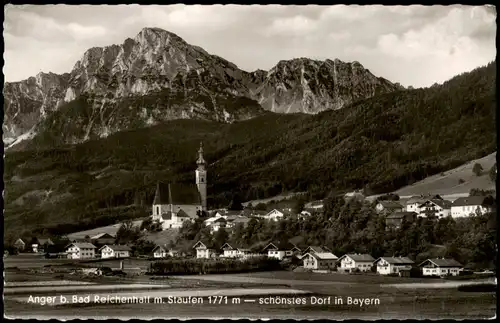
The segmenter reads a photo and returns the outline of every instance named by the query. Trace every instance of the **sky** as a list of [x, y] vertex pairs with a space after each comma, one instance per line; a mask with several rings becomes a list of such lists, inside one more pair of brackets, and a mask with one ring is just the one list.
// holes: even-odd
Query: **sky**
[[145, 27], [157, 27], [173, 32], [189, 43], [203, 48], [210, 53], [223, 57], [244, 70], [270, 69], [281, 60], [303, 57], [324, 60], [337, 58], [346, 62], [357, 61], [374, 74], [405, 86], [424, 87], [445, 81], [456, 75], [487, 64], [496, 58], [496, 9], [491, 6], [373, 6], [336, 5], [332, 6], [230, 5], [177, 5], [155, 6], [125, 5], [116, 6], [18, 5], [6, 5], [4, 27], [4, 77], [7, 82], [19, 81], [42, 72], [64, 73], [70, 71], [86, 50], [92, 47], [122, 44], [126, 38], [133, 38]]

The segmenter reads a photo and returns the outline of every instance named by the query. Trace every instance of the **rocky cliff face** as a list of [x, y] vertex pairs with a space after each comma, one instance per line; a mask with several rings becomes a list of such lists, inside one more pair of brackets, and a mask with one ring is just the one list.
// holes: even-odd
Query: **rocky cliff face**
[[324, 62], [305, 59], [282, 61], [269, 71], [246, 72], [221, 57], [211, 55], [201, 48], [188, 44], [175, 34], [156, 28], [145, 28], [133, 39], [127, 39], [120, 45], [89, 49], [75, 65], [71, 73], [61, 75], [41, 73], [35, 77], [17, 83], [6, 83], [4, 87], [4, 142], [11, 146], [23, 140], [42, 135], [56, 137], [60, 143], [78, 143], [89, 139], [104, 137], [114, 132], [152, 125], [167, 120], [183, 118], [197, 118], [226, 122], [230, 122], [256, 117], [267, 110], [280, 113], [316, 113], [330, 109], [338, 109], [354, 101], [399, 89], [397, 85], [373, 75], [358, 63], [344, 63], [338, 60]]

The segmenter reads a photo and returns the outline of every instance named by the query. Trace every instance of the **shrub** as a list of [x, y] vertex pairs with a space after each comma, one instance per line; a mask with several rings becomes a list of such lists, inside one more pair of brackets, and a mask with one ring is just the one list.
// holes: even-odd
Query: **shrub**
[[147, 274], [160, 275], [171, 275], [194, 274], [204, 274], [227, 273], [276, 270], [281, 269], [280, 261], [273, 259], [269, 259], [266, 257], [257, 257], [244, 260], [234, 259], [172, 259], [163, 261], [159, 261], [151, 264]]
[[460, 178], [458, 181], [459, 184], [461, 184], [465, 183], [465, 180], [464, 180]]
[[472, 170], [473, 172], [476, 176], [480, 176], [482, 174], [483, 168], [481, 164], [479, 163], [475, 163]]

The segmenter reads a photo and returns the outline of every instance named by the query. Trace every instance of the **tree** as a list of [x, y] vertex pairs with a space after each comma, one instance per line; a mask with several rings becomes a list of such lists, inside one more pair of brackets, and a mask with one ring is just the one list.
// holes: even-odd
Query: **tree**
[[214, 243], [216, 248], [218, 249], [222, 247], [227, 241], [228, 243], [228, 238], [229, 236], [227, 232], [224, 228], [221, 228], [215, 233], [214, 238]]
[[140, 227], [136, 227], [134, 226], [132, 221], [126, 221], [121, 225], [116, 234], [116, 242], [119, 244], [126, 244], [128, 243], [137, 241], [141, 236], [141, 234]]
[[475, 163], [472, 170], [473, 172], [476, 176], [480, 176], [482, 173], [483, 172], [483, 168], [481, 164], [479, 163]]
[[257, 203], [259, 204], [255, 205], [254, 210], [258, 210], [265, 211], [267, 210], [267, 205], [264, 203]]
[[230, 210], [236, 211], [240, 211], [243, 210], [243, 206], [241, 202], [240, 198], [238, 194], [235, 194], [233, 197], [231, 202], [228, 208]]
[[496, 162], [491, 168], [489, 171], [489, 176], [492, 182], [496, 182]]
[[294, 214], [298, 214], [303, 211], [303, 210], [305, 206], [305, 202], [303, 198], [304, 197], [299, 197], [295, 202], [293, 208], [293, 212]]

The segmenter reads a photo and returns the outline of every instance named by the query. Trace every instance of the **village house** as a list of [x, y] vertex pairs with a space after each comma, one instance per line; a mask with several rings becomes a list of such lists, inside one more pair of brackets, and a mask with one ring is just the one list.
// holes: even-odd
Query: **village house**
[[405, 202], [405, 210], [408, 212], [415, 212], [420, 215], [420, 206], [428, 200], [436, 200], [443, 199], [438, 195], [433, 195], [428, 194], [424, 195], [419, 195], [413, 196]]
[[322, 253], [329, 252], [331, 251], [327, 249], [329, 248], [317, 246], [309, 246], [304, 250], [304, 254], [307, 253]]
[[222, 228], [224, 228], [225, 230], [227, 222], [225, 218], [221, 217], [220, 217], [214, 221], [210, 223], [209, 228], [210, 228], [210, 232], [213, 233], [218, 231]]
[[86, 242], [76, 242], [69, 244], [66, 248], [66, 253], [68, 258], [73, 259], [90, 259], [95, 258], [95, 254], [96, 248], [93, 244]]
[[471, 196], [459, 198], [452, 203], [451, 208], [451, 216], [454, 218], [462, 217], [475, 216], [479, 214], [484, 214], [492, 211], [494, 201], [492, 197], [482, 196]]
[[385, 219], [386, 227], [387, 230], [394, 229], [398, 229], [402, 227], [403, 221], [406, 221], [411, 223], [415, 221], [417, 217], [417, 213], [415, 212], [409, 212], [403, 211], [401, 212], [397, 212], [387, 215]]
[[20, 238], [15, 241], [14, 246], [18, 251], [24, 251], [26, 245], [24, 241]]
[[95, 245], [99, 245], [114, 244], [116, 239], [115, 237], [108, 233], [100, 233], [96, 235], [91, 237], [90, 236], [90, 241]]
[[207, 210], [206, 202], [207, 194], [207, 181], [206, 183], [207, 173], [205, 167], [205, 161], [203, 157], [203, 149], [201, 144], [198, 152], [199, 156], [196, 162], [198, 167], [195, 171], [195, 183], [190, 185], [184, 184], [168, 184], [158, 183], [152, 207], [152, 221], [160, 223], [163, 230], [170, 228], [178, 228], [182, 227], [184, 221], [188, 220], [192, 222], [199, 217], [200, 212]]
[[99, 249], [100, 254], [102, 259], [111, 258], [126, 258], [130, 257], [130, 253], [131, 249], [129, 246], [123, 245], [105, 245]]
[[158, 245], [152, 251], [154, 259], [155, 258], [166, 258], [168, 254], [167, 255], [167, 250], [165, 247]]
[[399, 202], [393, 201], [382, 200], [377, 203], [375, 208], [377, 213], [382, 213], [387, 214], [395, 212], [401, 212], [403, 209], [403, 207]]
[[212, 258], [217, 256], [216, 251], [211, 244], [198, 241], [193, 247], [196, 251], [196, 258], [199, 259], [207, 259]]
[[427, 259], [418, 266], [422, 269], [422, 275], [425, 276], [448, 276], [446, 275], [458, 276], [460, 271], [464, 266], [457, 261], [453, 259], [437, 258], [432, 259]]
[[294, 251], [293, 251], [296, 246], [289, 242], [285, 242], [281, 243], [270, 243], [263, 248], [263, 252], [267, 252], [268, 258], [273, 258], [281, 260], [285, 258], [285, 257], [289, 257], [293, 255]]
[[263, 218], [268, 220], [277, 221], [278, 221], [283, 219], [285, 215], [285, 211], [281, 210], [281, 211], [277, 209], [273, 209], [273, 210], [267, 213]]
[[340, 263], [339, 270], [346, 272], [351, 272], [357, 269], [362, 272], [366, 272], [370, 271], [372, 266], [375, 259], [371, 255], [367, 254], [346, 254], [341, 257], [336, 261]]
[[230, 258], [235, 258], [239, 256], [238, 252], [238, 248], [232, 246], [228, 243], [225, 243], [221, 248], [223, 251], [223, 257]]
[[329, 252], [323, 252], [319, 253], [315, 252], [308, 252], [302, 256], [303, 264], [304, 269], [321, 270], [334, 270], [338, 257], [333, 254]]
[[229, 228], [233, 228], [237, 226], [238, 224], [242, 224], [244, 228], [245, 227], [247, 226], [249, 221], [250, 221], [250, 218], [244, 216], [240, 216], [238, 217], [232, 221], [226, 224], [226, 227]]
[[430, 199], [419, 205], [419, 217], [428, 217], [429, 215], [433, 215], [437, 218], [441, 218], [446, 217], [451, 215], [451, 205], [452, 205], [451, 201], [440, 199]]
[[407, 257], [380, 257], [372, 264], [376, 266], [377, 273], [384, 275], [392, 274], [407, 270], [411, 270], [414, 263], [412, 260]]

